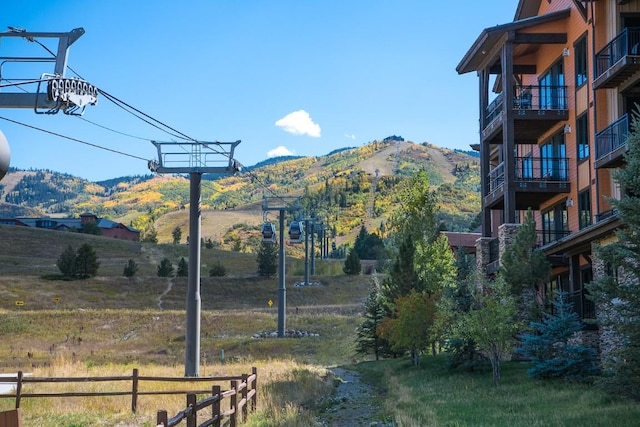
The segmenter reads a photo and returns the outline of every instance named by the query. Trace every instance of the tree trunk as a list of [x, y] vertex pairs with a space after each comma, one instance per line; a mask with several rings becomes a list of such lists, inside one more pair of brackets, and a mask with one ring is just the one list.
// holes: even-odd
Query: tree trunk
[[493, 353], [490, 357], [490, 362], [491, 360], [493, 379], [494, 385], [500, 385], [501, 379], [501, 375], [500, 356]]

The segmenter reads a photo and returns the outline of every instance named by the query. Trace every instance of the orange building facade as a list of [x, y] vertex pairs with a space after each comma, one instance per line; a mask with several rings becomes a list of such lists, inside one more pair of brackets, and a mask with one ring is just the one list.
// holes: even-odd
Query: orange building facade
[[484, 29], [457, 66], [458, 73], [476, 72], [479, 78], [480, 142], [482, 201], [482, 236], [477, 243], [477, 264], [487, 275], [496, 272], [501, 252], [511, 241], [528, 208], [533, 210], [539, 232], [539, 243], [553, 265], [551, 282], [543, 292], [559, 289], [568, 292], [576, 310], [585, 319], [597, 318], [598, 310], [588, 298], [584, 285], [605, 272], [593, 249], [593, 244], [609, 241], [621, 223], [606, 198], [621, 198], [620, 190], [612, 178], [612, 171], [624, 165], [625, 142], [630, 129], [630, 112], [640, 100], [640, 0], [520, 0], [517, 4], [514, 21]]

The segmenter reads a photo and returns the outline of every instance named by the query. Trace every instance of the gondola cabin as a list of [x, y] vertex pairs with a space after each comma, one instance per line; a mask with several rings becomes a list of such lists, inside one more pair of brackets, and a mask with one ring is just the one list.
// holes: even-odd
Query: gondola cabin
[[303, 240], [303, 226], [301, 222], [295, 221], [290, 223], [289, 230], [289, 239], [290, 243], [301, 243]]
[[263, 239], [263, 242], [271, 243], [275, 243], [276, 241], [276, 232], [275, 227], [273, 223], [264, 223], [262, 226], [261, 231]]

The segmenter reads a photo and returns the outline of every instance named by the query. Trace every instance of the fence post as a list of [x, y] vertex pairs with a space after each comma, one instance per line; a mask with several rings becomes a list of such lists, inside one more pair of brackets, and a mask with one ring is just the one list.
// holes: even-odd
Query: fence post
[[238, 401], [237, 394], [237, 380], [231, 380], [231, 388], [234, 392], [230, 398], [231, 413], [230, 420], [230, 427], [237, 427], [237, 399]]
[[156, 423], [158, 427], [159, 426], [167, 427], [168, 423], [168, 415], [166, 410], [158, 410], [157, 415], [157, 419]]
[[248, 381], [248, 374], [242, 374], [242, 381], [244, 384], [241, 395], [242, 396], [242, 400], [245, 402], [242, 408], [242, 423], [246, 422], [247, 416], [247, 407], [249, 403], [247, 400], [248, 390], [249, 386]]
[[212, 396], [217, 398], [212, 405], [212, 419], [216, 420], [213, 424], [214, 427], [220, 427], [221, 423], [221, 387], [217, 385], [212, 387]]
[[23, 377], [23, 373], [22, 371], [18, 371], [17, 377], [16, 390], [16, 396], [15, 409], [19, 409], [20, 407], [22, 390], [23, 382], [22, 384]]
[[187, 394], [187, 406], [188, 414], [186, 419], [187, 423], [187, 427], [197, 427], [197, 415], [196, 408], [197, 398], [196, 394], [189, 393], [191, 394]]
[[253, 382], [253, 390], [255, 390], [255, 393], [253, 394], [252, 401], [252, 412], [257, 410], [257, 401], [258, 397], [256, 396], [258, 395], [257, 390], [257, 369], [256, 367], [252, 367], [252, 374], [256, 376]]
[[138, 386], [139, 384], [139, 373], [137, 368], [133, 368], [132, 383], [132, 392], [131, 409], [133, 413], [136, 413], [137, 409]]

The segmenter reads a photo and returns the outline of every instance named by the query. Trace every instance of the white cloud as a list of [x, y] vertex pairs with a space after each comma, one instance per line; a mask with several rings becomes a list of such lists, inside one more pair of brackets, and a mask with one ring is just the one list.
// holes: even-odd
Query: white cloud
[[344, 136], [349, 139], [354, 140], [356, 139], [356, 136], [353, 134], [345, 134]]
[[321, 137], [321, 127], [313, 121], [308, 113], [304, 110], [298, 110], [287, 115], [275, 122], [275, 125], [287, 132], [296, 135], [308, 135], [314, 137]]
[[267, 155], [269, 158], [283, 156], [288, 156], [295, 155], [295, 151], [292, 151], [288, 149], [284, 146], [279, 146], [269, 151], [268, 151]]

